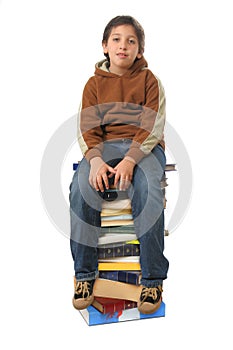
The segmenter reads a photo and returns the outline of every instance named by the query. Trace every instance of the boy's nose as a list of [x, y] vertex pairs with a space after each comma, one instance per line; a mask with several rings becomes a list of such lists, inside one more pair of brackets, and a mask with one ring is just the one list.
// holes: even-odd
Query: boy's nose
[[125, 50], [126, 50], [127, 46], [127, 43], [124, 41], [123, 40], [120, 44], [120, 49]]

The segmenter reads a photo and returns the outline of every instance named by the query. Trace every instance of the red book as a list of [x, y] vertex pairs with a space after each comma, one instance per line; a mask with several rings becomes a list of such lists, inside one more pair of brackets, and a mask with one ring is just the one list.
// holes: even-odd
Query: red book
[[93, 302], [92, 305], [103, 314], [108, 314], [112, 315], [116, 312], [118, 312], [117, 318], [121, 315], [121, 314], [123, 310], [129, 309], [137, 307], [137, 303], [134, 301], [125, 300], [112, 298], [96, 297], [95, 297]]

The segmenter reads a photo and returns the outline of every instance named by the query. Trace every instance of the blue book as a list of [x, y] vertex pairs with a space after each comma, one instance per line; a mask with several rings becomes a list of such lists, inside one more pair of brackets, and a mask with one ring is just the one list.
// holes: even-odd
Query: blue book
[[99, 277], [105, 279], [113, 280], [114, 281], [118, 281], [131, 284], [139, 285], [141, 274], [141, 272], [139, 271], [128, 271], [118, 270], [116, 271], [99, 271]]
[[162, 302], [159, 309], [154, 313], [150, 314], [143, 314], [139, 312], [137, 308], [122, 310], [122, 312], [116, 312], [112, 315], [108, 314], [103, 314], [92, 306], [90, 306], [86, 309], [82, 310], [79, 311], [82, 316], [86, 322], [89, 326], [113, 323], [121, 322], [125, 321], [138, 320], [144, 319], [153, 318], [165, 317], [165, 304], [166, 303]]
[[105, 279], [113, 280], [114, 281], [118, 281], [119, 271], [99, 271], [99, 277]]

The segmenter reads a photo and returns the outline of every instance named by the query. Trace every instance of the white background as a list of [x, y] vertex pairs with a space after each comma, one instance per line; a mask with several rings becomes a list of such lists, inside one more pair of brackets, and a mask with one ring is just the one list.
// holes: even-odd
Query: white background
[[[0, 342], [5, 343], [0, 348], [9, 349], [21, 348], [28, 349], [74, 349], [83, 346], [98, 349], [110, 346], [113, 350], [123, 346], [137, 349], [145, 347], [168, 349], [206, 349], [214, 346], [225, 350], [232, 349], [232, 252], [230, 240], [232, 233], [231, 216], [232, 182], [231, 177], [232, 129], [230, 125], [233, 111], [232, 106], [233, 57], [232, 52], [232, 20], [231, 1], [171, 1], [135, 1], [21, 0], [3, 0], [0, 4], [0, 45], [1, 185], [1, 239], [0, 252], [1, 282], [0, 315], [2, 321]], [[46, 145], [58, 127], [77, 112], [83, 86], [94, 70], [94, 63], [103, 58], [101, 43], [103, 30], [109, 20], [119, 14], [129, 14], [137, 18], [144, 28], [146, 35], [145, 57], [151, 70], [160, 77], [166, 90], [167, 102], [167, 119], [181, 137], [189, 154], [192, 163], [194, 182], [192, 200], [185, 219], [175, 232], [166, 239], [166, 255], [170, 262], [169, 277], [164, 285], [164, 300], [167, 306], [166, 318], [147, 320], [92, 327], [88, 327], [77, 311], [71, 305], [73, 289], [73, 267], [67, 238], [57, 231], [44, 210], [40, 192], [40, 164]]]

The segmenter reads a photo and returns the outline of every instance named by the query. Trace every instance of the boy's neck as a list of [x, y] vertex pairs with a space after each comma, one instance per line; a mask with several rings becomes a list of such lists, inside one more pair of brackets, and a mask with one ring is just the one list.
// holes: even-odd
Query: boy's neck
[[109, 72], [117, 75], [121, 76], [127, 72], [129, 70], [127, 69], [122, 69], [112, 68], [110, 64], [109, 71]]

